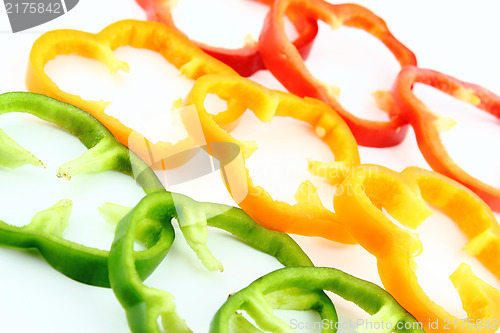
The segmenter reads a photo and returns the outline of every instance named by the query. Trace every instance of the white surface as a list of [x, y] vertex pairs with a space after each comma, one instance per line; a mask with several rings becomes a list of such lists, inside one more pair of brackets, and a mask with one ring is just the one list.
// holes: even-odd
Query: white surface
[[[108, 174], [76, 177], [69, 183], [56, 178], [54, 168], [78, 155], [84, 148], [76, 139], [50, 126], [40, 126], [39, 121], [15, 115], [0, 116], [0, 127], [48, 164], [47, 170], [24, 167], [14, 172], [0, 171], [0, 219], [19, 225], [27, 223], [35, 213], [64, 198], [71, 198], [76, 203], [66, 238], [105, 249], [111, 242], [114, 233], [97, 215], [97, 206], [106, 201], [132, 206], [141, 198], [141, 191], [126, 177]], [[386, 20], [392, 32], [416, 54], [421, 67], [436, 69], [466, 81], [478, 83], [500, 94], [500, 44], [497, 34], [500, 30], [499, 5], [493, 1], [455, 1], [357, 0]], [[37, 256], [0, 247], [0, 332], [128, 332], [124, 312], [110, 290], [90, 287], [71, 281], [54, 270]], [[256, 252], [219, 233], [210, 233], [209, 246], [227, 269], [222, 274], [206, 272], [185, 244], [183, 237], [178, 237], [170, 254], [146, 284], [174, 292], [179, 311], [195, 332], [205, 332], [213, 314], [229, 293], [241, 289], [256, 278], [280, 266], [274, 259]], [[151, 116], [170, 109], [172, 102], [186, 94], [190, 86], [162, 58], [148, 52], [124, 48], [117, 53], [130, 64], [131, 75], [120, 73], [112, 77], [95, 62], [72, 57], [58, 58], [46, 68], [64, 90], [99, 99], [111, 99], [115, 104], [110, 112], [133, 124], [147, 112]], [[396, 63], [381, 44], [361, 32], [343, 28], [333, 32], [321, 24], [321, 30], [306, 65], [323, 80], [342, 87], [341, 101], [353, 112], [371, 119], [383, 119], [384, 114], [376, 109], [369, 93], [378, 89], [389, 89], [398, 70]], [[0, 92], [25, 91], [24, 76], [32, 42], [43, 32], [59, 28], [69, 28], [97, 32], [114, 21], [127, 18], [144, 19], [144, 14], [133, 0], [113, 1], [82, 0], [72, 11], [55, 20], [22, 33], [12, 34], [3, 7], [0, 11]], [[416, 92], [436, 111], [449, 116], [458, 114], [459, 125], [442, 135], [451, 154], [468, 172], [500, 187], [499, 121], [425, 87], [417, 86]], [[459, 298], [448, 278], [462, 260], [471, 264], [475, 273], [498, 288], [496, 279], [462, 251], [465, 240], [447, 218], [436, 214], [422, 225], [420, 236], [424, 244], [424, 254], [417, 259], [419, 280], [430, 296], [459, 317], [464, 317]], [[281, 119], [272, 123], [272, 129], [255, 138], [262, 150], [255, 154], [251, 171], [256, 184], [264, 185], [281, 200], [290, 200], [290, 192], [280, 193], [284, 179], [268, 175], [288, 176], [288, 184], [295, 184], [298, 175], [305, 174], [305, 165], [291, 169], [287, 161], [305, 161], [307, 157], [331, 159], [331, 155], [307, 129], [291, 121]], [[174, 13], [175, 21], [193, 38], [222, 46], [237, 46], [249, 32], [256, 40], [266, 8], [248, 1], [209, 1], [182, 0]], [[375, 260], [360, 247], [339, 245], [325, 240], [297, 236], [296, 238], [317, 265], [334, 267], [379, 284]], [[396, 147], [384, 149], [360, 148], [362, 162], [380, 164], [398, 170], [414, 165], [428, 168], [417, 147], [413, 132], [409, 131], [405, 141]], [[168, 189], [187, 194], [198, 200], [233, 204], [216, 172], [194, 180], [173, 186]], [[344, 320], [363, 318], [363, 313], [351, 305], [335, 298], [337, 309]], [[280, 89], [281, 85], [267, 71], [260, 71], [251, 78], [269, 87]], [[236, 132], [247, 137], [253, 137], [255, 121], [242, 125]], [[143, 134], [157, 138], [154, 128], [137, 127]], [[277, 149], [284, 143], [297, 149]], [[274, 156], [272, 164], [267, 163], [269, 156]], [[303, 143], [317, 140], [319, 145]]]

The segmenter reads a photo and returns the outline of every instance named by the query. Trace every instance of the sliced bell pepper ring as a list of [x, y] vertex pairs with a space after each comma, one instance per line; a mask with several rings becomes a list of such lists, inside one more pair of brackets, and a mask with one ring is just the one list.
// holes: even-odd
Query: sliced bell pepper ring
[[[89, 114], [71, 105], [58, 101], [46, 96], [32, 93], [17, 92], [0, 94], [0, 115], [11, 112], [27, 113], [59, 126], [76, 136], [88, 149], [82, 156], [61, 166], [57, 176], [68, 179], [82, 173], [112, 170], [129, 175], [148, 193], [163, 190], [163, 186], [151, 169], [133, 153], [117, 141], [105, 127]], [[48, 263], [58, 271], [75, 280], [96, 286], [109, 287], [107, 264], [108, 251], [91, 248], [63, 239], [62, 234], [68, 225], [72, 204], [71, 200], [62, 200], [52, 207], [37, 214], [29, 225], [18, 227], [0, 221], [0, 245], [20, 249], [37, 249]], [[170, 246], [167, 240], [171, 236], [165, 231], [160, 231], [155, 235], [144, 233], [138, 238], [148, 245], [148, 250], [137, 252], [135, 258], [138, 271], [142, 278], [146, 278], [162, 260]], [[1, 131], [4, 140], [0, 148], [0, 166], [4, 168], [15, 168], [26, 164], [43, 165], [40, 161]]]
[[[468, 331], [485, 332], [491, 329], [474, 325], [473, 329], [465, 325], [446, 324], [461, 321], [429, 298], [419, 284], [415, 271], [416, 267], [414, 257], [422, 252], [423, 248], [416, 234], [395, 225], [382, 213], [382, 208], [406, 227], [415, 229], [432, 213], [426, 203], [438, 208], [455, 222], [469, 240], [466, 249], [483, 263], [496, 277], [500, 279], [500, 227], [488, 206], [470, 190], [450, 179], [437, 173], [413, 167], [406, 169], [400, 174], [383, 167], [365, 165], [353, 169], [339, 188], [334, 198], [335, 211], [356, 240], [367, 250], [377, 258], [379, 274], [386, 289], [403, 307], [422, 323], [438, 323], [437, 327], [427, 327], [426, 331], [449, 332], [464, 332]], [[463, 306], [470, 320], [485, 322], [500, 318], [500, 291], [488, 285], [473, 274], [468, 265], [462, 264], [450, 277], [462, 300]]]
[[[195, 244], [190, 244], [192, 248], [206, 243], [206, 229], [207, 225], [227, 231], [255, 249], [271, 255], [285, 266], [313, 266], [312, 262], [297, 244], [286, 234], [268, 230], [255, 223], [248, 215], [238, 208], [218, 204], [197, 202], [183, 195], [167, 192], [158, 192], [146, 197], [121, 220], [117, 228], [109, 259], [110, 282], [116, 296], [126, 311], [130, 328], [133, 333], [158, 333], [162, 331], [159, 326], [159, 318], [165, 331], [174, 332], [191, 332], [184, 321], [176, 312], [173, 297], [170, 293], [145, 286], [137, 272], [134, 257], [134, 242], [140, 230], [160, 229], [163, 223], [174, 218], [178, 220], [185, 235], [190, 235]], [[287, 290], [283, 293], [268, 294], [268, 298], [276, 308], [297, 308], [301, 311], [319, 307], [323, 320], [337, 320], [336, 310], [330, 300], [321, 290], [301, 294], [302, 302], [293, 302], [289, 299], [297, 294], [294, 290]], [[197, 254], [208, 269], [222, 269], [221, 265], [214, 257]], [[251, 325], [243, 318], [239, 318], [236, 323], [238, 327]]]
[[[332, 163], [310, 162], [309, 169], [314, 174], [328, 172], [333, 183], [341, 182], [352, 166], [359, 164], [359, 156], [356, 142], [345, 122], [326, 104], [314, 99], [303, 99], [294, 95], [271, 90], [245, 78], [216, 75], [207, 75], [197, 80], [184, 102], [184, 106], [194, 105], [194, 108], [187, 108], [181, 115], [186, 129], [197, 143], [208, 145], [209, 153], [221, 162], [221, 171], [225, 184], [234, 200], [258, 223], [269, 229], [302, 235], [317, 236], [344, 243], [352, 243], [353, 239], [336, 221], [336, 215], [324, 207], [313, 184], [305, 181], [299, 188], [295, 196], [297, 204], [293, 205], [274, 200], [264, 188], [254, 185], [245, 166], [245, 161], [257, 148], [254, 142], [237, 140], [219, 126], [203, 106], [207, 94], [215, 94], [228, 103], [228, 110], [219, 114], [220, 117], [239, 118], [248, 108], [263, 122], [270, 121], [274, 116], [289, 117], [303, 121], [311, 125], [318, 135], [329, 147], [335, 155], [336, 161]], [[227, 156], [235, 156], [227, 147], [231, 148], [236, 144], [241, 148], [241, 155], [232, 161], [227, 161]], [[202, 132], [198, 131], [201, 123]], [[233, 145], [223, 145], [229, 142]]]
[[[174, 239], [174, 231], [169, 219], [176, 217], [186, 240], [207, 268], [211, 270], [223, 269], [221, 265], [212, 255], [206, 245], [207, 235], [207, 224], [230, 232], [255, 248], [274, 256], [286, 266], [312, 266], [312, 262], [302, 250], [288, 235], [270, 231], [258, 225], [240, 209], [222, 205], [196, 202], [184, 196], [164, 191], [154, 172], [132, 152], [118, 142], [105, 127], [89, 114], [75, 107], [43, 95], [28, 93], [8, 93], [0, 95], [0, 114], [11, 112], [25, 112], [58, 125], [75, 135], [90, 149], [80, 157], [61, 166], [58, 175], [69, 178], [81, 173], [114, 170], [130, 175], [149, 193], [158, 193], [141, 202], [128, 217], [133, 216], [138, 220], [127, 219], [127, 223], [135, 222], [129, 234], [126, 224], [117, 228], [116, 237], [119, 244], [123, 237], [132, 237], [130, 257], [122, 258], [119, 253], [106, 251], [88, 247], [63, 239], [62, 234], [68, 225], [72, 204], [71, 200], [62, 200], [52, 207], [37, 214], [29, 225], [21, 227], [12, 226], [0, 221], [0, 245], [21, 249], [37, 249], [51, 266], [63, 274], [77, 281], [100, 287], [110, 287], [110, 282], [114, 282], [123, 303], [136, 301], [136, 295], [120, 287], [131, 287], [126, 283], [138, 284], [137, 293], [145, 292], [146, 309], [129, 309], [133, 332], [143, 332], [143, 316], [162, 308], [169, 301], [157, 298], [162, 292], [154, 292], [142, 285], [142, 281], [150, 275], [169, 251]], [[42, 162], [32, 155], [4, 133], [0, 131], [0, 138], [4, 144], [0, 146], [0, 167], [12, 169], [29, 164], [41, 166]], [[308, 301], [300, 304], [302, 311], [314, 307], [320, 307], [324, 318], [330, 320], [336, 319], [335, 308], [328, 297], [321, 291], [301, 295]], [[129, 212], [129, 208], [107, 203], [100, 207], [101, 214], [111, 223], [116, 223]], [[289, 299], [295, 292], [287, 290], [285, 293], [269, 295], [270, 299], [276, 302], [276, 308], [285, 308], [290, 305]], [[173, 313], [163, 319], [169, 328], [184, 327], [183, 321]], [[143, 251], [133, 251], [135, 238], [147, 248]], [[117, 267], [117, 273], [126, 272], [123, 276], [107, 269]], [[240, 325], [245, 325], [244, 320], [240, 319]], [[146, 323], [155, 326], [156, 322]], [[125, 261], [128, 266], [121, 266]]]
[[460, 100], [471, 104], [495, 116], [500, 119], [500, 97], [480, 86], [462, 81], [436, 71], [410, 66], [400, 72], [393, 88], [394, 101], [397, 107], [409, 121], [414, 129], [419, 147], [425, 159], [434, 170], [456, 180], [469, 188], [482, 198], [494, 211], [500, 212], [500, 188], [487, 184], [472, 176], [457, 165], [447, 152], [440, 138], [440, 117], [436, 115], [419, 99], [415, 95], [412, 90], [415, 83], [422, 83], [438, 89]]
[[[231, 49], [211, 46], [204, 43], [192, 41], [198, 46], [210, 55], [231, 67], [241, 75], [247, 77], [253, 74], [257, 71], [266, 68], [262, 60], [257, 42], [255, 41], [247, 42], [244, 47], [236, 49]], [[315, 37], [318, 31], [317, 21], [306, 17], [300, 13], [289, 13], [288, 17], [294, 25], [299, 35], [293, 43], [303, 57], [307, 57], [311, 48]], [[171, 12], [173, 5], [171, 1], [165, 0], [136, 0], [139, 5], [145, 10], [148, 20], [160, 22], [180, 32], [180, 31], [175, 25]], [[254, 0], [269, 5], [273, 4], [273, 0]]]
[[[423, 333], [422, 324], [417, 322], [412, 316], [401, 307], [391, 295], [375, 284], [359, 279], [334, 268], [316, 267], [292, 267], [278, 270], [270, 273], [260, 278], [244, 289], [232, 295], [218, 311], [212, 321], [210, 329], [210, 333], [225, 333], [230, 331], [228, 324], [238, 309], [244, 310], [255, 319], [258, 326], [266, 331], [279, 332], [288, 331], [291, 327], [290, 323], [283, 322], [280, 318], [273, 314], [263, 295], [272, 291], [281, 290], [289, 288], [297, 288], [309, 290], [327, 290], [337, 294], [343, 298], [358, 305], [372, 316], [362, 325], [358, 324], [358, 331], [369, 331], [369, 322], [378, 324], [380, 330], [384, 332], [418, 332]], [[323, 332], [329, 329], [335, 332], [338, 325], [337, 320], [330, 322], [320, 321]]]
[[96, 34], [73, 30], [58, 30], [47, 32], [37, 39], [33, 45], [31, 52], [26, 81], [27, 87], [30, 91], [44, 94], [76, 106], [90, 113], [106, 126], [121, 143], [127, 146], [137, 154], [149, 165], [156, 169], [174, 168], [181, 165], [192, 157], [182, 153], [194, 148], [189, 137], [174, 144], [167, 142], [152, 143], [139, 133], [121, 123], [117, 118], [107, 115], [105, 110], [109, 102], [84, 100], [79, 96], [62, 91], [50, 78], [44, 71], [44, 66], [58, 55], [76, 54], [98, 60], [107, 66], [112, 73], [122, 70], [129, 71], [128, 64], [119, 60], [112, 51], [122, 46], [148, 49], [159, 53], [169, 62], [179, 69], [183, 75], [191, 79], [195, 79], [206, 74], [217, 74], [238, 75], [231, 68], [206, 54], [184, 36], [160, 23], [131, 20], [124, 20], [112, 24]]
[[386, 23], [366, 8], [353, 4], [332, 5], [322, 0], [276, 0], [266, 18], [259, 40], [259, 44], [263, 60], [266, 66], [281, 83], [291, 92], [300, 96], [307, 96], [319, 99], [331, 105], [334, 110], [340, 114], [352, 131], [358, 143], [363, 146], [378, 147], [385, 147], [399, 144], [404, 138], [407, 131], [407, 122], [401, 115], [393, 110], [389, 112], [390, 120], [385, 122], [365, 120], [355, 116], [346, 110], [338, 101], [334, 90], [331, 86], [320, 81], [314, 77], [306, 67], [296, 49], [289, 41], [285, 33], [283, 16], [289, 7], [296, 11], [305, 13], [309, 16], [326, 22], [334, 28], [343, 25], [363, 29], [384, 43], [397, 59], [402, 67], [410, 65], [416, 65], [416, 59], [413, 53], [396, 39], [388, 29]]

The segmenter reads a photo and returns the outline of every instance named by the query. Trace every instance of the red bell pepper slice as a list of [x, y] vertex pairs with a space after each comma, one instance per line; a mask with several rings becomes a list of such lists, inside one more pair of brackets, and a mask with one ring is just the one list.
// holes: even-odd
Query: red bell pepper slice
[[412, 90], [415, 83], [420, 83], [428, 85], [440, 90], [458, 99], [471, 104], [495, 116], [500, 119], [500, 97], [480, 86], [470, 83], [464, 82], [452, 77], [436, 71], [411, 66], [403, 69], [398, 76], [393, 89], [393, 93], [395, 105], [410, 123], [414, 129], [420, 150], [428, 163], [434, 170], [459, 182], [473, 191], [479, 196], [496, 212], [500, 212], [500, 189], [487, 184], [472, 176], [457, 165], [447, 152], [440, 138], [439, 131], [439, 116], [433, 114], [427, 106], [419, 99], [415, 95]]
[[327, 85], [315, 78], [306, 67], [297, 50], [289, 41], [285, 33], [283, 16], [289, 8], [297, 12], [305, 12], [311, 17], [321, 20], [333, 26], [343, 25], [362, 29], [382, 41], [397, 59], [401, 66], [416, 65], [416, 59], [413, 53], [392, 35], [384, 21], [366, 8], [353, 4], [332, 5], [322, 0], [277, 0], [273, 5], [266, 19], [259, 41], [262, 57], [266, 66], [273, 74], [289, 91], [302, 97], [307, 96], [319, 99], [331, 105], [344, 119], [352, 131], [359, 145], [374, 147], [385, 147], [398, 144], [403, 140], [407, 131], [406, 121], [399, 114], [389, 111], [390, 121], [372, 121], [356, 117], [342, 106]]
[[[262, 59], [257, 43], [248, 43], [244, 46], [237, 49], [233, 49], [211, 46], [201, 42], [191, 41], [208, 54], [221, 61], [231, 67], [242, 76], [247, 77], [253, 74], [257, 71], [266, 68]], [[300, 36], [292, 43], [304, 58], [308, 55], [318, 31], [317, 21], [289, 10], [287, 14]], [[171, 11], [172, 6], [168, 0], [136, 0], [139, 5], [145, 10], [148, 20], [160, 22], [182, 33], [175, 25], [173, 19]], [[274, 0], [254, 0], [264, 4], [271, 5]]]

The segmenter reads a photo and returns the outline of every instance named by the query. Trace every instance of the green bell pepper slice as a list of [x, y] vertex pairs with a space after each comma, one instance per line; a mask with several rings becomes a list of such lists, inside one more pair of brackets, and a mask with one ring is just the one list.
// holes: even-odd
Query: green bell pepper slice
[[[162, 221], [170, 222], [173, 217], [177, 219], [185, 236], [191, 235], [191, 247], [196, 250], [199, 246], [206, 243], [206, 225], [227, 231], [255, 249], [273, 256], [285, 266], [313, 266], [312, 262], [293, 239], [286, 234], [266, 229], [255, 222], [241, 209], [219, 204], [198, 202], [183, 195], [167, 192], [157, 192], [149, 195], [142, 199], [136, 207], [122, 219], [118, 225], [109, 258], [109, 267], [111, 287], [126, 312], [130, 328], [133, 333], [158, 333], [163, 331], [160, 326], [171, 332], [191, 332], [183, 319], [177, 314], [172, 295], [165, 291], [151, 288], [144, 285], [136, 269], [134, 262], [134, 240], [145, 230], [161, 230]], [[273, 304], [275, 308], [304, 310], [317, 309], [322, 317], [329, 320], [337, 320], [336, 311], [330, 299], [321, 291], [303, 293], [294, 289], [290, 289], [267, 295], [268, 300]], [[203, 251], [197, 251], [198, 256], [207, 268], [212, 269], [222, 268], [217, 260]], [[241, 316], [232, 321], [234, 326], [240, 329], [252, 325]], [[298, 302], [295, 296], [299, 296], [302, 301]], [[331, 329], [323, 332], [333, 332]]]
[[[333, 268], [319, 267], [292, 267], [277, 270], [258, 279], [242, 290], [232, 295], [216, 313], [211, 323], [210, 333], [224, 333], [229, 332], [229, 324], [239, 309], [244, 310], [253, 317], [259, 327], [266, 331], [277, 332], [293, 332], [290, 326], [272, 313], [272, 309], [263, 296], [268, 293], [291, 288], [299, 288], [309, 290], [327, 290], [337, 294], [343, 298], [356, 304], [371, 315], [370, 321], [379, 325], [377, 332], [395, 332], [424, 333], [421, 324], [412, 316], [401, 307], [391, 295], [377, 285], [360, 279]], [[336, 320], [331, 322], [322, 320], [323, 328], [329, 327], [334, 329], [338, 327]], [[360, 326], [358, 331], [370, 331], [370, 325]], [[240, 330], [237, 332], [254, 332], [251, 330]], [[257, 327], [253, 327], [258, 333]]]
[[[142, 283], [154, 270], [169, 251], [175, 235], [170, 220], [175, 217], [179, 220], [180, 227], [188, 243], [209, 270], [222, 270], [222, 266], [212, 255], [206, 245], [208, 225], [228, 231], [252, 247], [274, 256], [285, 266], [312, 266], [310, 259], [288, 235], [268, 230], [255, 223], [248, 215], [238, 208], [222, 205], [197, 202], [183, 195], [166, 192], [152, 170], [133, 153], [116, 141], [107, 129], [90, 115], [75, 107], [42, 95], [29, 93], [8, 93], [0, 95], [0, 115], [9, 112], [26, 112], [57, 125], [78, 137], [89, 150], [80, 157], [61, 166], [57, 175], [68, 179], [81, 173], [111, 170], [121, 172], [134, 178], [148, 195], [129, 213], [129, 208], [107, 203], [100, 207], [101, 212], [112, 224], [125, 216], [117, 229], [111, 252], [88, 247], [63, 239], [62, 235], [69, 222], [72, 204], [68, 199], [62, 200], [50, 208], [35, 215], [31, 223], [20, 228], [0, 221], [0, 245], [21, 249], [37, 249], [48, 263], [61, 273], [77, 281], [96, 286], [107, 287], [112, 285], [119, 299], [126, 309], [133, 332], [159, 332], [155, 316], [162, 315], [164, 325], [175, 331], [189, 331], [183, 320], [176, 314], [171, 294], [145, 287]], [[334, 306], [323, 292], [304, 293], [299, 290], [292, 289], [270, 294], [267, 298], [276, 308], [319, 309], [324, 318], [337, 318]], [[0, 130], [0, 168], [15, 168], [29, 164], [43, 167], [43, 163]], [[234, 327], [251, 327], [250, 323], [242, 317], [233, 319]], [[145, 245], [146, 250], [135, 252], [132, 247], [135, 238]]]
[[[89, 149], [78, 158], [61, 166], [57, 176], [69, 179], [73, 176], [86, 172], [117, 171], [130, 176], [148, 193], [163, 190], [163, 186], [153, 171], [138, 157], [115, 139], [109, 131], [91, 115], [73, 106], [39, 94], [20, 92], [0, 94], [0, 115], [11, 112], [19, 112], [31, 114], [48, 122], [55, 124], [77, 137]], [[50, 208], [37, 214], [29, 225], [18, 227], [0, 221], [0, 245], [20, 249], [37, 249], [46, 261], [54, 268], [63, 274], [77, 281], [96, 286], [109, 287], [108, 268], [108, 251], [88, 247], [63, 239], [62, 234], [68, 225], [72, 204], [70, 200], [63, 200]], [[135, 254], [136, 266], [142, 279], [150, 275], [168, 252], [173, 236], [168, 229], [153, 236], [145, 232], [140, 239], [148, 248]], [[0, 168], [12, 169], [29, 164], [40, 166], [44, 164], [19, 145], [0, 129]]]

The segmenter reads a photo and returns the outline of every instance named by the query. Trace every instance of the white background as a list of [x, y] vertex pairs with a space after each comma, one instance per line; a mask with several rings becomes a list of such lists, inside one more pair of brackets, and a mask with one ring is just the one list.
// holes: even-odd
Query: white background
[[[114, 230], [98, 216], [97, 206], [108, 201], [133, 207], [144, 194], [128, 177], [111, 173], [79, 176], [68, 182], [54, 177], [59, 165], [78, 156], [85, 150], [78, 140], [58, 129], [44, 125], [33, 117], [6, 115], [0, 117], [0, 127], [48, 165], [46, 170], [27, 166], [14, 171], [0, 170], [0, 219], [15, 225], [27, 224], [33, 215], [66, 197], [74, 201], [71, 223], [64, 236], [71, 240], [105, 249], [111, 245]], [[380, 1], [356, 1], [375, 12], [387, 22], [392, 32], [416, 54], [421, 67], [436, 69], [466, 81], [480, 84], [500, 94], [500, 22], [497, 17], [499, 8], [496, 1], [432, 1], [384, 0]], [[124, 313], [111, 290], [89, 287], [70, 280], [55, 271], [36, 255], [0, 247], [0, 332], [128, 332]], [[122, 48], [115, 53], [130, 64], [131, 72], [111, 76], [103, 66], [93, 61], [73, 56], [59, 57], [47, 65], [46, 70], [61, 88], [89, 99], [114, 101], [107, 111], [154, 140], [173, 131], [137, 123], [142, 119], [152, 119], [169, 110], [173, 101], [187, 94], [192, 82], [181, 78], [176, 70], [159, 56], [151, 52]], [[225, 267], [224, 273], [207, 273], [186, 245], [179, 232], [173, 248], [165, 261], [146, 283], [173, 292], [180, 313], [195, 332], [205, 332], [213, 314], [231, 292], [239, 290], [261, 275], [281, 266], [274, 259], [254, 251], [219, 232], [209, 234], [209, 246]], [[355, 114], [371, 119], [384, 119], [384, 114], [375, 108], [370, 92], [380, 89], [389, 89], [399, 69], [396, 62], [382, 44], [362, 32], [344, 28], [334, 32], [323, 23], [307, 64], [312, 72], [326, 82], [342, 86], [341, 102]], [[264, 185], [275, 198], [291, 202], [297, 185], [309, 176], [305, 170], [306, 159], [332, 160], [333, 156], [305, 125], [286, 119], [278, 119], [262, 127], [249, 113], [234, 133], [237, 138], [256, 140], [260, 148], [247, 163], [256, 185]], [[77, 29], [95, 33], [111, 23], [125, 18], [146, 19], [143, 12], [133, 0], [113, 1], [82, 0], [76, 7], [65, 15], [41, 26], [12, 35], [3, 6], [0, 12], [0, 92], [25, 91], [24, 77], [32, 42], [45, 31], [62, 28]], [[417, 85], [416, 92], [434, 111], [460, 121], [456, 127], [442, 135], [452, 157], [474, 176], [500, 187], [499, 120], [429, 88]], [[500, 285], [495, 278], [461, 250], [467, 242], [450, 220], [438, 213], [426, 221], [419, 230], [425, 251], [417, 260], [419, 281], [431, 297], [455, 315], [466, 317], [448, 276], [464, 261], [471, 264], [475, 273], [496, 287]], [[191, 37], [214, 45], [232, 47], [241, 46], [244, 36], [250, 33], [256, 40], [267, 8], [249, 1], [223, 1], [181, 0], [174, 12], [175, 23]], [[315, 238], [295, 237], [318, 266], [331, 266], [379, 284], [375, 259], [358, 246], [346, 246]], [[404, 142], [396, 147], [385, 149], [360, 148], [361, 162], [381, 164], [399, 171], [411, 164], [428, 168], [417, 147], [411, 129]], [[198, 199], [234, 205], [216, 173], [168, 188]], [[335, 298], [335, 304], [344, 321], [367, 317], [354, 306]], [[251, 78], [269, 87], [283, 89], [268, 71], [260, 71]], [[322, 201], [331, 208], [332, 189], [322, 185]], [[189, 165], [175, 171], [188, 173]], [[173, 172], [165, 176], [175, 182]]]

